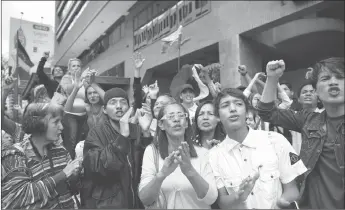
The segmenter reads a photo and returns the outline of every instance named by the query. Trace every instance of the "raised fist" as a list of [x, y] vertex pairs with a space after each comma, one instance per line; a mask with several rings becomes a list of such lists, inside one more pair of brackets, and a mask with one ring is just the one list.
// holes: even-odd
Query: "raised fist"
[[238, 72], [243, 76], [245, 76], [247, 74], [247, 70], [245, 65], [242, 65], [238, 66]]
[[285, 70], [285, 64], [283, 60], [275, 60], [267, 63], [266, 69], [267, 77], [275, 77], [280, 78], [283, 74]]
[[49, 57], [50, 53], [51, 52], [47, 51], [43, 53], [43, 58], [44, 56], [47, 60]]

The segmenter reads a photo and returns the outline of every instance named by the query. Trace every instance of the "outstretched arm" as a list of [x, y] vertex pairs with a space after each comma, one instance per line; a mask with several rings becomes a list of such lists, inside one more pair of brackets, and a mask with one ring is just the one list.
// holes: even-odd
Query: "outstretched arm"
[[192, 72], [193, 70], [193, 75], [192, 75], [195, 80], [196, 81], [198, 85], [200, 90], [200, 94], [192, 100], [195, 102], [205, 98], [209, 95], [209, 90], [207, 86], [201, 81], [197, 72], [194, 66], [193, 65]]

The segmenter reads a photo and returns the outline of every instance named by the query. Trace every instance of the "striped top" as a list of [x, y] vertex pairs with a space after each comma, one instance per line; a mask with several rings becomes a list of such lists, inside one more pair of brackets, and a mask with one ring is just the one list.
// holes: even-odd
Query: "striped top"
[[9, 209], [18, 208], [23, 209], [37, 209], [41, 208], [48, 209], [75, 209], [75, 204], [71, 191], [72, 181], [66, 181], [65, 175], [62, 171], [71, 159], [69, 154], [66, 149], [62, 146], [52, 144], [48, 146], [48, 154], [41, 159], [35, 152], [30, 140], [30, 136], [19, 143], [15, 144], [6, 150], [2, 150], [2, 174], [5, 177], [2, 177], [1, 190], [2, 194], [1, 201], [1, 209]]

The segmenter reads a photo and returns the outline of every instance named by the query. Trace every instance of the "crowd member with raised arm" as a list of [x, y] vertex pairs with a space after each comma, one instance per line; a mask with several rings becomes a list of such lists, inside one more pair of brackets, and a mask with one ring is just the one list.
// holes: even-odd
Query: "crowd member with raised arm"
[[345, 128], [344, 119], [344, 57], [332, 57], [318, 62], [313, 66], [312, 71], [308, 74], [317, 95], [324, 106], [325, 110], [321, 113], [311, 112], [308, 110], [302, 110], [298, 112], [278, 109], [274, 106], [274, 96], [276, 89], [276, 84], [285, 71], [285, 64], [282, 60], [269, 62], [266, 69], [267, 75], [267, 79], [261, 100], [258, 107], [261, 118], [266, 121], [276, 124], [285, 128], [302, 133], [302, 144], [300, 153], [300, 157], [309, 170], [300, 180], [301, 193], [300, 206], [304, 208], [321, 209], [329, 209], [344, 208], [344, 132]]
[[[161, 109], [158, 116], [157, 140], [153, 145], [147, 147], [144, 154], [141, 178], [139, 189], [139, 197], [145, 206], [149, 206], [158, 201], [160, 196], [165, 197], [164, 205], [168, 209], [209, 209], [211, 204], [214, 203], [217, 197], [217, 192], [213, 175], [207, 160], [203, 157], [209, 150], [199, 146], [193, 145], [191, 126], [189, 122], [187, 110], [180, 104], [173, 103], [165, 106]], [[163, 195], [159, 196], [160, 192]]]
[[226, 138], [217, 146], [212, 149], [209, 154], [209, 161], [212, 167], [216, 181], [219, 195], [218, 202], [219, 206], [224, 209], [232, 208], [247, 209], [254, 209], [266, 208], [266, 209], [287, 207], [298, 198], [299, 193], [295, 178], [302, 174], [307, 170], [303, 163], [298, 157], [292, 147], [282, 135], [278, 133], [258, 130], [254, 130], [246, 126], [246, 116], [249, 104], [246, 98], [240, 90], [232, 88], [228, 88], [221, 91], [215, 100], [216, 116], [219, 117], [227, 134]]
[[141, 208], [142, 206], [138, 198], [137, 191], [140, 175], [136, 173], [135, 167], [141, 167], [141, 163], [135, 162], [135, 154], [141, 142], [151, 142], [153, 137], [150, 137], [149, 128], [152, 118], [151, 114], [145, 110], [138, 110], [138, 126], [128, 122], [133, 108], [130, 108], [127, 94], [123, 89], [117, 88], [113, 88], [105, 92], [104, 99], [104, 112], [108, 119], [90, 130], [84, 144], [84, 160], [83, 164], [84, 168], [84, 176], [83, 187], [81, 191], [82, 208]]
[[60, 82], [63, 76], [64, 76], [66, 72], [67, 71], [58, 66], [54, 66], [52, 69], [51, 73], [53, 77], [53, 79], [48, 76], [44, 71], [44, 66], [46, 62], [49, 57], [49, 53], [51, 52], [44, 52], [43, 56], [40, 61], [38, 65], [36, 73], [38, 77], [40, 85], [41, 84], [43, 84], [47, 91], [49, 98], [51, 98], [54, 96], [54, 92], [59, 91], [60, 91], [58, 88]]
[[78, 159], [72, 162], [69, 154], [64, 147], [53, 144], [58, 140], [63, 128], [61, 123], [61, 119], [63, 112], [63, 107], [55, 104], [37, 104], [33, 103], [28, 105], [23, 118], [23, 129], [27, 135], [22, 142], [16, 144], [2, 151], [2, 186], [1, 190], [2, 194], [1, 203], [3, 209], [52, 209], [56, 208], [65, 209], [75, 209], [78, 202], [73, 199], [73, 195], [77, 194], [77, 188], [76, 184], [78, 179], [81, 163]]
[[[23, 140], [24, 136], [25, 133], [23, 132], [21, 124], [13, 121], [13, 120], [4, 114], [2, 114], [1, 117], [1, 123], [2, 121], [1, 129], [11, 136], [12, 141], [13, 143], [17, 143]], [[2, 92], [1, 101], [1, 107], [5, 107], [6, 105], [6, 100], [9, 94], [14, 88], [15, 83], [17, 79], [10, 76], [7, 76], [2, 83], [2, 87], [1, 94]]]
[[[251, 82], [252, 81], [253, 81], [252, 83], [252, 87], [249, 89], [247, 89], [251, 92], [252, 91], [256, 93], [260, 93], [259, 92], [256, 81], [257, 81], [259, 80], [254, 80], [254, 82], [248, 73], [247, 69], [245, 65], [239, 65], [238, 67], [238, 71], [244, 80], [248, 85], [247, 88]], [[243, 89], [243, 92], [246, 88], [247, 87], [242, 87], [239, 89]]]
[[138, 52], [134, 54], [133, 59], [135, 69], [134, 71], [133, 90], [134, 104], [133, 111], [136, 112], [136, 110], [141, 108], [142, 107], [143, 99], [142, 92], [143, 86], [142, 88], [141, 80], [140, 71], [144, 63], [145, 59], [140, 52]]

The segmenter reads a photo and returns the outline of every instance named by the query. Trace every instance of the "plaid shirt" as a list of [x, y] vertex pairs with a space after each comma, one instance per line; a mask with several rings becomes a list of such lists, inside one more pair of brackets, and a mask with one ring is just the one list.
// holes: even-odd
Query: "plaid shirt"
[[58, 184], [56, 181], [61, 179], [64, 173], [61, 173], [71, 158], [66, 149], [62, 146], [51, 144], [48, 149], [48, 155], [43, 157], [42, 159], [37, 156], [32, 145], [29, 137], [14, 145], [6, 150], [2, 151], [2, 181], [1, 185], [2, 189], [1, 205], [2, 209], [14, 208], [29, 209], [36, 209], [40, 208], [49, 209], [60, 209], [64, 208], [69, 209], [75, 208], [75, 204], [70, 188], [70, 181], [60, 181]]

